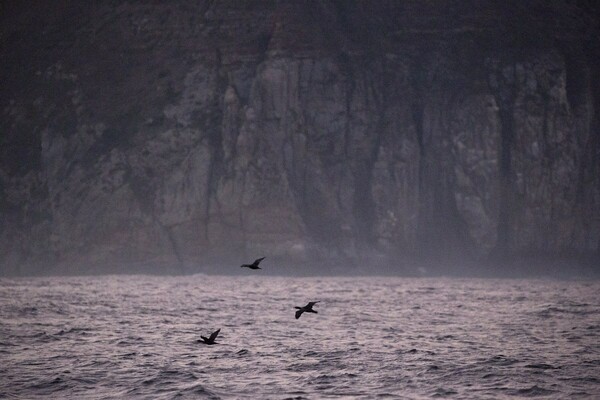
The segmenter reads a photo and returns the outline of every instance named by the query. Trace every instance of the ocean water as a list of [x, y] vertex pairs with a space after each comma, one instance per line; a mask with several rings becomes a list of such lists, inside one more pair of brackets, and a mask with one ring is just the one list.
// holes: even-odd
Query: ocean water
[[[284, 278], [248, 271], [248, 275], [232, 277], [199, 275], [176, 277], [124, 276], [0, 279], [0, 398], [150, 398], [155, 399], [186, 398], [319, 399], [326, 398], [452, 398], [486, 399], [530, 397], [549, 398], [600, 398], [600, 282], [571, 281], [369, 277]], [[305, 314], [296, 321], [294, 307], [316, 300], [318, 314]], [[219, 345], [207, 346], [196, 342], [220, 327]]]

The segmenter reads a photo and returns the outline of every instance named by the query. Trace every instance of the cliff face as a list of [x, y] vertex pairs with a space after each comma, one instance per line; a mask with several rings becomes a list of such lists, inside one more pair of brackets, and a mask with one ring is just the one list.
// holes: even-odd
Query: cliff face
[[600, 86], [598, 8], [591, 2], [532, 2], [528, 3], [428, 1], [354, 2], [325, 0], [317, 2], [177, 2], [150, 4], [120, 1], [91, 6], [72, 1], [33, 7], [3, 5], [0, 190], [0, 273], [28, 273], [43, 265], [42, 271], [79, 272], [115, 271], [121, 265], [149, 266], [169, 272], [202, 270], [203, 266], [266, 254], [292, 261], [358, 260], [364, 257], [411, 259], [435, 258], [478, 259], [510, 255], [553, 254], [584, 256], [598, 254], [600, 231]]

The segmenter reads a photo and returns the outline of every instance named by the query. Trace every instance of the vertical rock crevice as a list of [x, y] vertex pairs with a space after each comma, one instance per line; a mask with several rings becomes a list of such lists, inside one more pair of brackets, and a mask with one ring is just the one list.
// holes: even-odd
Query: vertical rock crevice
[[214, 55], [214, 68], [213, 73], [215, 77], [215, 83], [211, 94], [212, 96], [204, 125], [207, 139], [207, 144], [210, 150], [211, 155], [207, 172], [207, 186], [204, 213], [204, 233], [206, 242], [210, 242], [209, 230], [211, 214], [211, 210], [218, 198], [217, 195], [219, 184], [224, 168], [223, 162], [224, 158], [222, 129], [223, 121], [224, 97], [228, 82], [222, 71], [222, 54], [220, 49], [216, 47]]
[[516, 98], [516, 66], [514, 60], [512, 63], [496, 65], [495, 70], [491, 71], [490, 82], [490, 88], [495, 97], [498, 108], [500, 127], [500, 142], [498, 151], [499, 167], [499, 195], [498, 208], [497, 239], [495, 248], [491, 254], [493, 258], [502, 260], [511, 253], [512, 243], [512, 234], [515, 202], [514, 177], [512, 166], [512, 155], [515, 133], [515, 124], [514, 109]]
[[426, 80], [424, 62], [421, 60], [414, 60], [410, 67], [409, 75], [412, 94], [412, 101], [410, 105], [411, 111], [412, 124], [414, 125], [419, 154], [418, 163], [418, 184], [417, 188], [418, 192], [419, 205], [418, 209], [417, 236], [418, 253], [422, 256], [428, 253], [431, 245], [430, 239], [431, 235], [428, 229], [432, 221], [428, 217], [431, 206], [428, 204], [429, 198], [424, 196], [426, 181], [426, 162], [428, 156], [424, 141], [424, 120], [425, 118], [424, 93], [426, 89], [425, 84]]

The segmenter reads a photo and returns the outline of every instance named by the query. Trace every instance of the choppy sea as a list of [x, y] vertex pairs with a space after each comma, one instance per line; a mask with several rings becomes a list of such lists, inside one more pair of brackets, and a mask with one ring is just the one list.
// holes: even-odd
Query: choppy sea
[[[125, 276], [25, 278], [0, 278], [0, 398], [110, 398], [222, 398], [285, 399], [363, 398], [453, 398], [486, 399], [530, 397], [549, 398], [600, 398], [600, 281], [364, 277], [272, 277], [250, 272], [244, 276]], [[317, 300], [317, 314], [305, 314], [296, 321], [293, 308]], [[220, 327], [219, 345], [207, 346], [196, 341]]]

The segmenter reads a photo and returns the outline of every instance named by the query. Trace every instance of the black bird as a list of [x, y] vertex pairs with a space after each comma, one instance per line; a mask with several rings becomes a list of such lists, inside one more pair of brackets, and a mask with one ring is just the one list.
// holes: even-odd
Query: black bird
[[244, 267], [251, 269], [262, 269], [259, 267], [259, 263], [266, 257], [264, 257], [256, 259], [252, 264], [245, 264], [241, 265], [241, 268], [245, 268]]
[[313, 310], [313, 308], [312, 307], [320, 301], [317, 301], [313, 302], [309, 302], [306, 306], [302, 307], [293, 307], [299, 310], [295, 312], [295, 318], [297, 319], [305, 312], [318, 313], [317, 311]]
[[219, 329], [211, 334], [209, 338], [207, 338], [203, 336], [201, 336], [202, 341], [200, 340], [199, 340], [196, 342], [203, 343], [209, 345], [217, 344], [219, 343], [214, 341], [217, 337], [220, 331], [220, 327]]

